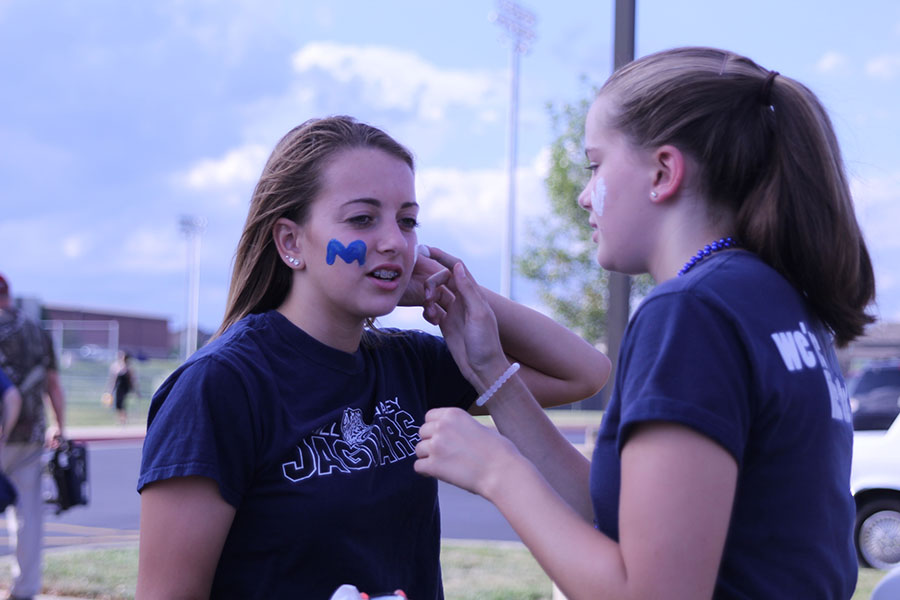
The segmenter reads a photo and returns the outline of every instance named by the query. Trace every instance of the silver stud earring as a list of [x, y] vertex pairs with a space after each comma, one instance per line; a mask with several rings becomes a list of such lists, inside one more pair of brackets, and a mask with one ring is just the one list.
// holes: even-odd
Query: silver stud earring
[[657, 199], [658, 197], [658, 193], [654, 191], [651, 191], [650, 194], [650, 198], [653, 199]]
[[289, 255], [285, 255], [284, 257], [291, 265], [295, 267], [299, 265], [300, 261], [296, 258]]

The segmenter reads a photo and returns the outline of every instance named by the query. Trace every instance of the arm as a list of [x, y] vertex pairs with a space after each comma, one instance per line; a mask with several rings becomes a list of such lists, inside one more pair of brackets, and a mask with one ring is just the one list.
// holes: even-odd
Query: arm
[[[537, 311], [512, 301], [483, 287], [477, 286], [495, 315], [503, 350], [510, 360], [517, 361], [523, 366], [519, 373], [541, 406], [547, 407], [560, 405], [584, 399], [598, 392], [610, 376], [611, 365], [608, 358], [578, 335]], [[428, 300], [424, 298], [425, 288], [433, 289], [451, 282], [450, 270], [460, 260], [437, 248], [429, 247], [429, 257], [419, 256], [414, 276], [403, 302], [407, 304], [428, 305]], [[433, 322], [434, 316], [426, 311], [426, 318]]]
[[49, 399], [52, 411], [56, 421], [56, 425], [55, 429], [48, 430], [48, 438], [52, 440], [57, 437], [63, 437], [65, 429], [65, 398], [60, 381], [58, 371], [54, 370], [47, 370], [47, 385], [46, 394]]
[[480, 287], [496, 318], [502, 347], [508, 357], [522, 365], [520, 375], [540, 405], [544, 407], [556, 406], [588, 398], [598, 392], [608, 380], [611, 369], [610, 359], [575, 333], [539, 312], [512, 301], [494, 292]]
[[[532, 462], [557, 493], [588, 523], [592, 519], [593, 511], [588, 489], [589, 464], [585, 457], [564, 437], [550, 420], [520, 376], [516, 374], [496, 392], [486, 405], [500, 432], [514, 443], [522, 454]], [[447, 287], [434, 285], [441, 274], [430, 280], [427, 290], [426, 315], [439, 323], [448, 346], [462, 372], [478, 391], [482, 392], [504, 372], [510, 364], [501, 347], [496, 319], [480, 288], [471, 277], [462, 262], [452, 266], [452, 279], [445, 282], [453, 291], [441, 292]]]
[[435, 476], [482, 495], [497, 506], [544, 569], [569, 599], [628, 599], [651, 598], [690, 599], [711, 598], [727, 532], [737, 475], [737, 464], [725, 450], [702, 435], [679, 425], [650, 423], [638, 428], [623, 450], [619, 544], [586, 523], [549, 485], [530, 461], [524, 458], [509, 441], [480, 425], [459, 409], [434, 409], [421, 429], [415, 468], [420, 473]]
[[216, 483], [211, 479], [193, 476], [170, 479], [150, 484], [141, 493], [140, 535], [138, 577], [135, 597], [139, 600], [208, 598], [217, 564], [236, 510], [222, 499]]
[[109, 367], [107, 380], [105, 388], [105, 393], [112, 393], [114, 389], [115, 380], [118, 373], [118, 360], [116, 360]]
[[0, 443], [4, 442], [15, 425], [21, 410], [22, 399], [17, 387], [11, 386], [6, 389], [2, 399], [3, 407], [2, 432], [0, 432]]

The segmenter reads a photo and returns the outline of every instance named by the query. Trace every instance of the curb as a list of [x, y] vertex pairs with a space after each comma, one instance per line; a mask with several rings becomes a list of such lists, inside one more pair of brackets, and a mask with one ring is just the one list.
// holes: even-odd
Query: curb
[[92, 426], [70, 427], [66, 429], [67, 438], [74, 441], [85, 442], [126, 441], [142, 441], [146, 433], [146, 426], [142, 424], [140, 425], [110, 426]]

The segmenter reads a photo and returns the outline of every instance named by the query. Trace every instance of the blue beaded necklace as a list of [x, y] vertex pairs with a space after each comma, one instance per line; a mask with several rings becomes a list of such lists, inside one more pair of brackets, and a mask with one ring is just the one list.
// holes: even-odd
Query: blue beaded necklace
[[725, 237], [706, 245], [687, 261], [678, 273], [678, 276], [682, 276], [692, 269], [694, 266], [708, 256], [719, 251], [739, 246], [738, 242], [731, 237]]

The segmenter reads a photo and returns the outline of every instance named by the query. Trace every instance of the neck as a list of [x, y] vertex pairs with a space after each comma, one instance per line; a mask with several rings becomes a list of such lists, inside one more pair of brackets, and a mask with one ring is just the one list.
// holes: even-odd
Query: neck
[[356, 352], [359, 347], [365, 322], [361, 319], [351, 322], [335, 318], [325, 310], [318, 310], [308, 303], [302, 302], [290, 292], [288, 298], [276, 309], [296, 326], [318, 341], [326, 345], [348, 353]]
[[684, 218], [673, 219], [663, 230], [655, 255], [655, 259], [651, 265], [650, 273], [658, 283], [672, 278], [678, 275], [687, 262], [706, 246], [722, 238], [734, 236], [733, 220], [724, 220], [714, 223], [710, 223], [708, 217], [687, 213]]

